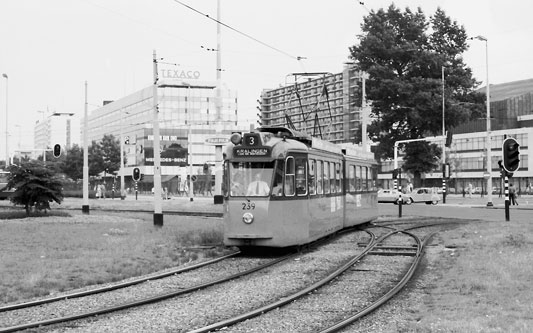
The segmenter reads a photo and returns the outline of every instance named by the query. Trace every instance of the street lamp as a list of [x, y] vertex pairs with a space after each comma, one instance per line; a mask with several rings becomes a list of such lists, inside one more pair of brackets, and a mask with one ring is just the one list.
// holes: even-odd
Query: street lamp
[[4, 73], [2, 75], [6, 80], [6, 100], [5, 129], [5, 137], [6, 143], [5, 141], [6, 149], [5, 156], [6, 156], [5, 160], [5, 164], [6, 168], [9, 166], [9, 162], [8, 139], [8, 75]]
[[487, 206], [493, 206], [492, 199], [492, 174], [491, 176], [492, 168], [491, 141], [491, 132], [490, 109], [490, 86], [489, 82], [488, 53], [488, 40], [486, 37], [478, 35], [478, 36], [469, 38], [472, 39], [476, 39], [485, 42], [486, 50], [486, 102], [487, 116], [486, 125], [487, 129], [486, 138], [486, 145], [487, 167], [487, 176], [486, 174], [487, 182]]

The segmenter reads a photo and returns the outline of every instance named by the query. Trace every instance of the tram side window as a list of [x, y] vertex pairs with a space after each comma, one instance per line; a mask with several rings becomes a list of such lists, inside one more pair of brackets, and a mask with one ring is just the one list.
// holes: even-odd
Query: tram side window
[[368, 189], [368, 175], [367, 170], [369, 169], [365, 166], [366, 167], [362, 167], [362, 175], [363, 191], [367, 191]]
[[336, 188], [337, 192], [342, 192], [342, 184], [341, 179], [342, 181], [341, 165], [340, 163], [336, 163], [335, 166], [336, 170]]
[[286, 159], [285, 178], [285, 185], [284, 192], [285, 196], [294, 196], [295, 192], [294, 193], [295, 185], [295, 162], [293, 157], [289, 157]]
[[361, 191], [362, 189], [362, 181], [361, 166], [357, 166], [355, 167], [356, 173], [356, 189], [357, 191]]
[[350, 192], [351, 192], [355, 191], [356, 187], [355, 180], [355, 167], [354, 165], [350, 165], [348, 171], [348, 187]]
[[330, 179], [331, 193], [336, 193], [336, 183], [335, 176], [336, 178], [335, 168], [335, 164], [334, 162], [330, 162]]
[[316, 171], [315, 173], [316, 167], [316, 161], [312, 159], [308, 162], [309, 177], [308, 175], [308, 184], [309, 188], [308, 188], [310, 196], [311, 195], [315, 195], [316, 193]]
[[317, 161], [316, 175], [317, 181], [317, 194], [322, 194], [323, 192], [323, 162], [319, 160], [320, 161]]
[[330, 163], [326, 161], [324, 161], [323, 164], [323, 179], [324, 185], [323, 183], [324, 194], [329, 194], [330, 192], [330, 175], [329, 177], [330, 166], [329, 168]]
[[283, 160], [278, 160], [276, 164], [272, 194], [274, 196], [282, 196], [283, 194], [283, 181], [284, 169], [285, 161]]
[[370, 180], [371, 184], [369, 188], [369, 190], [375, 191], [377, 190], [376, 186], [377, 182], [377, 177], [376, 168], [374, 167], [370, 167], [370, 175], [371, 179]]
[[297, 195], [302, 196], [307, 195], [307, 179], [306, 164], [306, 160], [302, 158], [297, 158], [296, 161], [296, 189]]

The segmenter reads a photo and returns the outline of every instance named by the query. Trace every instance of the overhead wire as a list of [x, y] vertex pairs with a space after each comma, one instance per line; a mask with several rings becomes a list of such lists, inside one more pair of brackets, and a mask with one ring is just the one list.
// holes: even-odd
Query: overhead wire
[[172, 0], [175, 2], [201, 15], [227, 28], [254, 41], [266, 47], [276, 51], [298, 61], [305, 59], [305, 57], [297, 56], [292, 55], [280, 49], [270, 45], [244, 32], [232, 27], [227, 24], [204, 13], [196, 9], [191, 6], [186, 4], [181, 1], [177, 0]]

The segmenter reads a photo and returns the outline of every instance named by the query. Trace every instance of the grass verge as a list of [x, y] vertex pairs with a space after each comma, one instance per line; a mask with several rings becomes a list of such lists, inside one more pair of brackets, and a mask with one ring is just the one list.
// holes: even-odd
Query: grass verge
[[435, 248], [429, 249], [426, 255], [428, 264], [411, 289], [402, 298], [402, 314], [390, 314], [396, 317], [392, 324], [394, 332], [531, 332], [533, 328], [533, 291], [531, 287], [533, 278], [533, 224], [525, 222], [473, 222], [439, 234], [433, 242], [440, 244]]
[[10, 210], [0, 210], [0, 243], [2, 247], [0, 254], [0, 303], [8, 303], [55, 294], [84, 286], [121, 280], [129, 277], [143, 275], [207, 257], [221, 255], [225, 250], [222, 246], [222, 223], [220, 219], [165, 216], [165, 223], [163, 227], [154, 227], [151, 214], [107, 214], [92, 213], [88, 215], [76, 214], [70, 215], [60, 212], [43, 216], [13, 219], [18, 212]]

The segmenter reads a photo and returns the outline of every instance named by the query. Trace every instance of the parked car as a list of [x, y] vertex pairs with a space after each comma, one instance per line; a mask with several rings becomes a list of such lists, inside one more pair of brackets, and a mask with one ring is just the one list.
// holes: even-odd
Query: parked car
[[410, 202], [413, 203], [420, 202], [424, 202], [427, 204], [431, 204], [436, 205], [440, 200], [440, 198], [438, 194], [432, 188], [428, 188], [424, 187], [425, 188], [415, 188], [412, 192], [408, 194]]
[[[399, 204], [399, 194], [400, 194], [398, 190], [388, 189], [380, 189], [377, 194], [378, 199], [378, 203], [390, 203]], [[402, 203], [405, 204], [410, 204], [411, 202], [410, 198], [409, 198], [408, 194], [406, 194], [402, 193]]]

